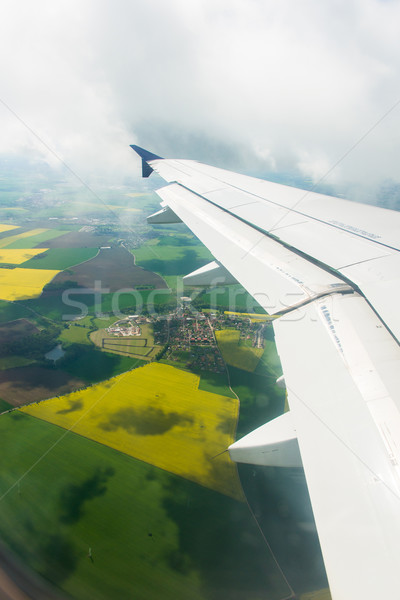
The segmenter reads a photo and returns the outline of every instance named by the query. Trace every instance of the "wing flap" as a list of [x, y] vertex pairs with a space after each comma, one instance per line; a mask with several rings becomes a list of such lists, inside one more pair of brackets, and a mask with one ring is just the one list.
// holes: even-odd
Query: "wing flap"
[[286, 467], [303, 467], [300, 455], [295, 426], [291, 412], [287, 412], [258, 428], [243, 438], [237, 441], [229, 447], [229, 453], [232, 460], [236, 462], [267, 466]]
[[[398, 392], [400, 388], [400, 349], [361, 296], [352, 294], [319, 299], [301, 309], [301, 318], [289, 322], [284, 316], [274, 322], [278, 350], [284, 371], [290, 407], [293, 417], [326, 567], [333, 597], [341, 599], [395, 597], [399, 582], [400, 557], [398, 551], [400, 535], [400, 478], [399, 473], [400, 449], [397, 445], [400, 435]], [[380, 577], [368, 576], [380, 572]]]

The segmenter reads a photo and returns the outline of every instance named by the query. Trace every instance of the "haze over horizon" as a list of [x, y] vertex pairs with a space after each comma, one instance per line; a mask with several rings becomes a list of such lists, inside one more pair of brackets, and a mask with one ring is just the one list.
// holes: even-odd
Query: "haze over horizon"
[[191, 158], [243, 172], [266, 174], [285, 172], [351, 192], [356, 199], [381, 202], [382, 189], [390, 190], [387, 205], [400, 208], [398, 161], [400, 146], [400, 59], [397, 24], [400, 20], [400, 3], [393, 0], [339, 0], [329, 3], [307, 0], [301, 3], [248, 0], [171, 0], [127, 1], [62, 1], [55, 4], [47, 0], [32, 4], [26, 0], [16, 3], [4, 1], [1, 34], [2, 91], [0, 95], [1, 154], [43, 160], [57, 168], [59, 161], [49, 148], [83, 179], [103, 175], [111, 180], [139, 174], [139, 164], [128, 145], [134, 142], [166, 157]]

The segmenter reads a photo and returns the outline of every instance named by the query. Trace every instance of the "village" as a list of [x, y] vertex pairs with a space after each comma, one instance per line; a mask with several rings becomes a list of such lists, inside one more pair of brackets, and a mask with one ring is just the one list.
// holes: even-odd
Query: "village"
[[166, 315], [155, 315], [151, 316], [137, 315], [129, 315], [113, 323], [106, 331], [110, 336], [129, 338], [134, 336], [139, 338], [142, 334], [142, 326], [149, 323], [153, 326], [154, 344], [165, 348], [162, 358], [181, 364], [193, 370], [204, 370], [219, 373], [225, 371], [225, 364], [218, 346], [215, 335], [216, 331], [227, 329], [235, 329], [240, 332], [239, 343], [248, 347], [259, 348], [264, 348], [264, 329], [268, 326], [268, 322], [238, 313], [229, 314], [219, 311], [193, 311], [187, 303], [183, 302], [175, 311]]

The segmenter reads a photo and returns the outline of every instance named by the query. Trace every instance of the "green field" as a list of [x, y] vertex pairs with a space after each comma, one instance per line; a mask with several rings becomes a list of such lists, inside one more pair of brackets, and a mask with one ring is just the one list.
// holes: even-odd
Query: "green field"
[[240, 403], [240, 409], [238, 426], [237, 431], [237, 438], [239, 438], [272, 419], [283, 413], [285, 404], [286, 394], [284, 389], [278, 387], [275, 382], [275, 377], [253, 373], [230, 366], [228, 367], [232, 389], [239, 395]]
[[68, 328], [64, 328], [61, 333], [58, 339], [63, 343], [65, 343], [68, 345], [74, 343], [91, 345], [89, 338], [89, 334], [91, 330], [90, 327], [76, 324], [71, 323]]
[[92, 345], [78, 343], [74, 343], [68, 347], [65, 356], [57, 361], [57, 367], [66, 371], [72, 375], [89, 383], [94, 383], [114, 377], [114, 376], [147, 363], [139, 359], [128, 357], [101, 351]]
[[3, 323], [21, 318], [32, 318], [32, 312], [27, 309], [20, 303], [13, 302], [0, 300], [0, 323]]
[[200, 377], [199, 389], [213, 393], [224, 395], [230, 397], [236, 397], [230, 390], [228, 385], [228, 381], [226, 373], [217, 373], [202, 371], [197, 373]]
[[[60, 321], [65, 320], [71, 320], [86, 315], [94, 316], [96, 308], [94, 294], [74, 293], [69, 296], [72, 302], [80, 303], [80, 306], [72, 305], [68, 305], [63, 302], [62, 293], [57, 293], [53, 292], [52, 294], [42, 294], [41, 297], [26, 301], [20, 301], [18, 306], [25, 306], [38, 313], [51, 319]], [[102, 295], [102, 300], [100, 308], [102, 313], [107, 315], [107, 319], [115, 311], [124, 311], [128, 314], [132, 314], [144, 310], [151, 312], [161, 309], [167, 305], [176, 306], [176, 299], [171, 293], [170, 289], [158, 289], [154, 290], [140, 291], [139, 302], [137, 302], [138, 294], [124, 293], [118, 295], [111, 293]]]
[[20, 267], [34, 269], [32, 268], [55, 270], [63, 270], [89, 260], [98, 254], [98, 248], [54, 248], [48, 250], [44, 253], [21, 264]]
[[13, 368], [30, 365], [35, 362], [34, 359], [18, 356], [13, 355], [11, 356], [0, 357], [0, 370], [8, 369]]
[[240, 340], [240, 331], [235, 329], [226, 329], [215, 332], [216, 339], [224, 360], [227, 364], [253, 373], [263, 353], [263, 349], [245, 345], [244, 340]]
[[0, 412], [2, 412], [14, 407], [11, 404], [4, 400], [0, 398]]
[[277, 600], [287, 594], [287, 590], [245, 504], [219, 494], [91, 441], [29, 416], [14, 412], [0, 416], [0, 433], [3, 444], [2, 457], [8, 468], [0, 474], [1, 513], [0, 532], [2, 539], [26, 564], [78, 600], [108, 600], [112, 598], [143, 600], [151, 598], [209, 600], [257, 600], [262, 597]]
[[88, 317], [79, 321], [79, 323], [84, 323], [82, 324], [88, 325], [88, 324], [94, 328], [99, 329], [103, 329], [112, 325], [117, 319], [118, 321], [118, 317], [114, 316], [110, 316], [112, 317], [103, 317], [99, 318], [93, 317]]
[[264, 351], [256, 368], [255, 373], [272, 376], [278, 379], [282, 374], [282, 368], [275, 344], [273, 327], [268, 325], [264, 332]]
[[260, 305], [243, 287], [238, 284], [235, 285], [216, 287], [204, 290], [197, 296], [194, 302], [194, 306], [204, 308], [214, 308], [226, 311], [239, 311], [248, 313], [255, 312], [265, 312]]
[[176, 246], [174, 245], [164, 245], [148, 243], [132, 251], [135, 257], [135, 263], [139, 266], [162, 275], [171, 276], [185, 275], [199, 268], [214, 259], [207, 248], [201, 245]]
[[17, 240], [6, 247], [11, 249], [14, 248], [18, 249], [33, 248], [38, 244], [65, 234], [67, 232], [64, 230], [50, 229], [44, 232]]

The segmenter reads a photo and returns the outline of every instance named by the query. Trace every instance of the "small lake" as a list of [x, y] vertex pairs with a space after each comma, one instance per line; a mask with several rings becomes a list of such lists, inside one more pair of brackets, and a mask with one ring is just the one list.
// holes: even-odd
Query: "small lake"
[[45, 354], [45, 358], [49, 360], [51, 360], [55, 362], [63, 356], [64, 356], [65, 352], [63, 351], [62, 346], [63, 345], [59, 344], [56, 346], [50, 351]]

